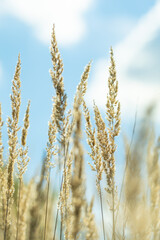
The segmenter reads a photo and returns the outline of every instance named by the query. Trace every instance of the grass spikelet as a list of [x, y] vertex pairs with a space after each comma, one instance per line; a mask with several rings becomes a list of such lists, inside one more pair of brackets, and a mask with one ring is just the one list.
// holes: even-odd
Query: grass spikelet
[[76, 104], [80, 106], [82, 102], [84, 96], [87, 90], [87, 83], [89, 82], [87, 82], [89, 75], [89, 74], [91, 67], [91, 61], [90, 61], [85, 68], [83, 73], [81, 77], [81, 80], [77, 87], [77, 91], [74, 99], [74, 104]]
[[18, 174], [18, 178], [22, 180], [22, 178], [27, 168], [28, 163], [30, 159], [28, 156], [28, 148], [26, 147], [26, 143], [27, 133], [29, 126], [29, 112], [30, 106], [30, 102], [29, 100], [25, 115], [24, 120], [24, 126], [22, 130], [21, 141], [21, 145], [22, 145], [19, 149], [19, 153], [20, 159], [17, 160], [18, 169], [19, 173]]
[[[101, 151], [101, 156], [103, 159], [103, 164], [104, 170], [107, 176], [109, 169], [108, 171], [109, 166], [108, 162], [109, 158], [109, 143], [108, 134], [106, 128], [106, 126], [103, 120], [100, 112], [98, 108], [94, 102], [94, 107], [95, 121], [97, 129], [97, 137], [98, 141]], [[107, 181], [109, 185], [110, 182]], [[107, 164], [107, 168], [106, 166]], [[101, 164], [102, 166], [102, 163]], [[108, 178], [107, 179], [108, 181]]]
[[53, 28], [51, 42], [51, 48], [50, 48], [52, 60], [53, 68], [53, 70], [50, 70], [50, 74], [52, 79], [53, 85], [55, 89], [56, 93], [56, 97], [54, 98], [55, 106], [55, 117], [56, 123], [60, 137], [60, 142], [64, 144], [64, 130], [65, 116], [65, 112], [67, 104], [67, 96], [65, 93], [63, 79], [62, 72], [63, 74], [63, 64], [59, 51], [57, 44], [55, 33], [55, 27], [53, 24]]
[[118, 82], [116, 78], [116, 74], [115, 63], [113, 56], [113, 51], [111, 47], [110, 56], [111, 61], [111, 65], [109, 68], [109, 73], [108, 84], [109, 92], [107, 96], [106, 113], [109, 126], [108, 130], [109, 140], [109, 148], [110, 148], [108, 161], [107, 165], [108, 164], [107, 168], [108, 168], [107, 180], [108, 184], [108, 191], [111, 191], [114, 187], [115, 164], [114, 152], [116, 151], [115, 137], [119, 135], [120, 129], [120, 104], [118, 100], [117, 101], [118, 87]]
[[28, 132], [29, 124], [29, 117], [30, 105], [30, 101], [28, 101], [28, 105], [26, 111], [24, 121], [24, 126], [22, 130], [21, 144], [22, 146], [26, 146], [27, 130]]

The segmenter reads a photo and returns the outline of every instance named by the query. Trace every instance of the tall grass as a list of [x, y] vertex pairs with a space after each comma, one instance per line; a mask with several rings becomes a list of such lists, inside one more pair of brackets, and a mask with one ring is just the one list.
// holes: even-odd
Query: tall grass
[[[27, 138], [29, 122], [30, 101], [28, 102], [20, 139], [18, 133], [21, 129], [19, 121], [19, 116], [21, 101], [21, 83], [20, 76], [21, 62], [19, 54], [12, 86], [11, 103], [12, 115], [7, 119], [8, 141], [8, 159], [4, 161], [3, 152], [2, 131], [3, 125], [1, 105], [0, 103], [0, 240], [60, 240], [64, 239], [68, 240], [89, 239], [96, 240], [100, 239], [115, 240], [160, 240], [160, 165], [159, 160], [160, 138], [156, 139], [153, 127], [150, 122], [152, 107], [147, 111], [142, 124], [136, 127], [136, 118], [131, 141], [124, 137], [126, 155], [123, 181], [120, 189], [116, 188], [121, 184], [115, 181], [116, 162], [115, 153], [117, 148], [116, 139], [120, 133], [121, 123], [121, 107], [118, 97], [118, 83], [114, 58], [113, 49], [110, 50], [110, 62], [108, 84], [106, 91], [106, 116], [104, 120], [98, 107], [94, 101], [93, 107], [95, 124], [92, 123], [90, 113], [84, 98], [87, 88], [87, 83], [91, 66], [91, 61], [87, 64], [81, 77], [73, 102], [73, 108], [67, 112], [67, 95], [65, 91], [63, 75], [63, 64], [57, 44], [54, 25], [51, 37], [51, 58], [53, 66], [50, 73], [55, 93], [52, 104], [52, 113], [48, 125], [48, 140], [46, 144], [46, 156], [44, 157], [40, 176], [38, 181], [33, 178], [28, 184], [24, 183], [23, 176], [30, 160], [28, 155]], [[85, 153], [82, 141], [83, 117], [85, 121], [85, 133], [90, 150], [88, 154], [90, 168], [96, 175], [95, 183], [100, 203], [94, 206], [95, 195], [89, 203], [86, 197], [86, 183], [88, 174], [85, 170]], [[60, 185], [58, 190], [53, 188], [52, 177], [52, 168], [57, 168], [60, 179]], [[96, 217], [95, 206], [101, 217], [100, 223]]]

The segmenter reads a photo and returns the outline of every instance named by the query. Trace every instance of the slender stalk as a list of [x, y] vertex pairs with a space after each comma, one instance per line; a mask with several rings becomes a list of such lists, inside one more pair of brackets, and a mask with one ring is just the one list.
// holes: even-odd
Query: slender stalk
[[112, 240], [115, 240], [115, 203], [114, 205], [115, 199], [115, 191], [114, 184], [113, 182], [112, 193], [112, 202], [113, 200], [112, 205]]
[[20, 210], [20, 206], [21, 192], [21, 184], [22, 182], [20, 178], [19, 181], [19, 188], [18, 201], [18, 208], [17, 221], [17, 227], [16, 236], [16, 240], [18, 240], [19, 228], [19, 218], [20, 212], [19, 214]]
[[62, 240], [62, 232], [63, 230], [62, 221], [61, 221], [60, 234], [60, 240]]
[[5, 221], [4, 234], [4, 240], [6, 240], [7, 232], [7, 224], [8, 212], [9, 202], [9, 198], [7, 195], [7, 201], [6, 212]]
[[[56, 217], [55, 226], [54, 231], [53, 240], [55, 240], [56, 232], [58, 219], [59, 212], [59, 208], [57, 208]], [[60, 193], [62, 189], [63, 179], [63, 173], [62, 176], [61, 180]]]
[[128, 151], [126, 159], [126, 162], [123, 176], [122, 183], [120, 191], [120, 194], [118, 204], [116, 217], [115, 221], [115, 225], [116, 225], [118, 216], [120, 203], [122, 195], [122, 192], [124, 184], [125, 177], [128, 164], [129, 158], [130, 153], [132, 144], [133, 142], [135, 132], [137, 120], [137, 110], [136, 108], [134, 123], [132, 133], [131, 140]]
[[103, 239], [105, 240], [105, 233], [104, 220], [103, 207], [102, 194], [100, 182], [99, 180], [99, 190], [100, 188], [99, 195], [100, 199], [101, 211], [102, 222], [103, 232]]
[[56, 231], [58, 219], [59, 209], [57, 207], [56, 218], [54, 231], [53, 240], [55, 240]]
[[[64, 140], [64, 147], [63, 145], [64, 149], [64, 157], [65, 155], [64, 164], [64, 169], [62, 170], [65, 170], [66, 166], [67, 154], [65, 152], [66, 143], [65, 145], [65, 138]], [[60, 234], [60, 240], [62, 240], [62, 233], [63, 229], [62, 218], [61, 221]], [[65, 202], [67, 202], [66, 199], [66, 187], [65, 190]], [[65, 214], [66, 216], [67, 209], [65, 209]], [[68, 151], [68, 145], [70, 144], [67, 144], [67, 153]], [[63, 181], [62, 179], [62, 183], [63, 185]], [[64, 174], [63, 179], [65, 176]], [[65, 182], [65, 179], [64, 180]]]
[[49, 196], [50, 182], [50, 168], [49, 170], [49, 177], [47, 183], [48, 181], [47, 188], [47, 199], [46, 203], [45, 216], [45, 223], [44, 234], [44, 238], [43, 239], [45, 240], [46, 238], [47, 223], [48, 212], [48, 208]]
[[[59, 211], [58, 207], [57, 209], [56, 216], [55, 226], [54, 229], [53, 240], [55, 240], [57, 226]], [[65, 154], [64, 163], [63, 169], [65, 169], [66, 165], [66, 161], [68, 153], [69, 147], [69, 141], [67, 144], [67, 149]], [[64, 175], [62, 174], [61, 182], [60, 189], [60, 193], [62, 189]]]

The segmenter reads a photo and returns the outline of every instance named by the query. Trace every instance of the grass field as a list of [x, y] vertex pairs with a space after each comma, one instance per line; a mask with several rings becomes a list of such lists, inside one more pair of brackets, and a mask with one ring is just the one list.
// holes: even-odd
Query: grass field
[[[83, 73], [74, 98], [73, 108], [67, 111], [67, 95], [65, 91], [63, 79], [63, 62], [60, 55], [53, 26], [50, 51], [53, 67], [50, 72], [55, 93], [53, 97], [52, 113], [48, 125], [48, 141], [46, 145], [46, 153], [39, 178], [32, 178], [28, 183], [24, 183], [24, 173], [30, 170], [26, 168], [30, 160], [28, 153], [27, 137], [29, 125], [30, 111], [30, 100], [28, 103], [22, 126], [19, 120], [19, 116], [21, 101], [21, 82], [20, 78], [21, 60], [19, 54], [12, 85], [11, 102], [12, 114], [7, 120], [8, 142], [8, 159], [4, 160], [3, 155], [2, 128], [5, 127], [2, 117], [2, 110], [0, 104], [0, 240], [74, 240], [79, 239], [94, 240], [98, 239], [115, 240], [160, 240], [160, 165], [159, 160], [160, 138], [156, 139], [154, 129], [150, 121], [153, 107], [148, 108], [143, 122], [140, 126], [133, 143], [134, 129], [131, 140], [124, 136], [125, 150], [125, 165], [122, 183], [116, 183], [115, 179], [116, 163], [119, 159], [115, 159], [115, 153], [117, 148], [116, 141], [119, 135], [121, 128], [121, 105], [118, 99], [118, 84], [113, 49], [110, 49], [110, 62], [108, 84], [106, 91], [106, 116], [104, 120], [96, 103], [93, 104], [94, 118], [94, 127], [92, 123], [90, 113], [84, 98], [87, 88], [87, 82], [92, 62], [86, 66]], [[95, 209], [100, 212], [101, 220], [96, 222], [94, 210], [94, 196], [89, 203], [86, 197], [86, 179], [88, 174], [85, 170], [84, 156], [85, 152], [82, 142], [83, 118], [85, 122], [85, 132], [89, 148], [90, 168], [96, 177], [95, 185], [96, 185], [99, 204]], [[52, 168], [57, 168], [57, 174], [53, 179], [60, 179], [59, 190], [53, 188], [55, 184], [52, 180]], [[111, 217], [109, 225], [105, 220]], [[122, 187], [118, 190], [117, 185]]]

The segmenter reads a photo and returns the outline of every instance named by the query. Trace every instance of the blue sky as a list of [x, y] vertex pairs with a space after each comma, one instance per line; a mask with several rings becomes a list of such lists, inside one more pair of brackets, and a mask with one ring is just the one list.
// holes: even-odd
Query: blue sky
[[[50, 117], [52, 104], [51, 98], [54, 93], [50, 76], [49, 75], [49, 70], [52, 66], [49, 50], [52, 24], [55, 23], [57, 39], [64, 64], [64, 82], [66, 91], [68, 95], [68, 100], [69, 106], [71, 106], [76, 87], [86, 64], [92, 59], [93, 61], [91, 72], [89, 79], [88, 93], [86, 97], [89, 106], [93, 105], [91, 100], [95, 99], [103, 112], [104, 108], [107, 89], [108, 64], [109, 56], [109, 49], [112, 44], [115, 53], [115, 57], [117, 65], [117, 74], [119, 81], [119, 96], [122, 103], [122, 130], [127, 132], [131, 131], [130, 126], [133, 126], [133, 118], [137, 103], [140, 114], [144, 108], [150, 101], [159, 99], [160, 93], [160, 53], [160, 2], [151, 0], [136, 0], [132, 1], [124, 0], [46, 0], [0, 0], [0, 102], [2, 103], [3, 119], [6, 122], [7, 116], [11, 114], [9, 95], [11, 92], [11, 81], [13, 77], [19, 51], [21, 55], [22, 67], [21, 75], [22, 87], [21, 126], [24, 115], [28, 99], [31, 99], [30, 127], [28, 136], [29, 154], [31, 158], [30, 168], [33, 173], [41, 160], [43, 152], [45, 148], [47, 140], [48, 121]], [[3, 135], [3, 141], [7, 142], [7, 132], [4, 126]], [[157, 116], [157, 121], [160, 120]]]

